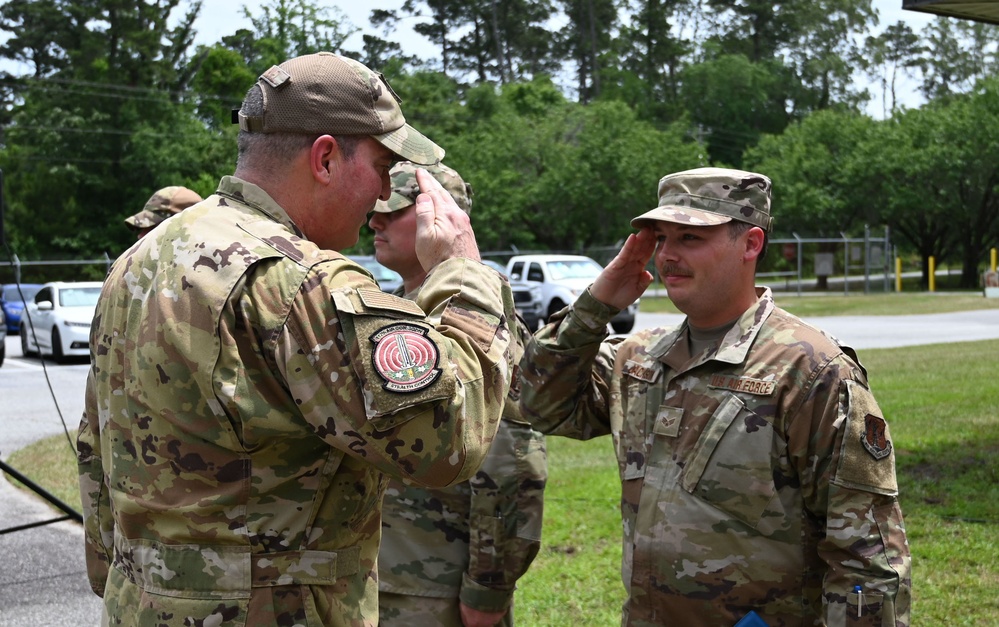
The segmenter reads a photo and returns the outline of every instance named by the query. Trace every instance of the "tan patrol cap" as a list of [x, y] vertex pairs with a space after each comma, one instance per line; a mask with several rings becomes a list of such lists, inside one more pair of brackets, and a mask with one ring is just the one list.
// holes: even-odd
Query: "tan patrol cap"
[[159, 224], [167, 218], [203, 200], [197, 193], [183, 186], [169, 186], [159, 190], [152, 195], [141, 211], [125, 219], [126, 225], [135, 230], [139, 230], [152, 228]]
[[419, 166], [411, 162], [399, 162], [393, 166], [390, 172], [392, 193], [387, 201], [377, 201], [373, 210], [379, 213], [389, 213], [414, 205], [420, 192], [420, 188], [416, 178], [416, 169], [423, 169], [430, 173], [454, 199], [456, 203], [466, 214], [470, 213], [472, 192], [471, 186], [465, 182], [455, 170], [443, 164], [439, 164], [435, 166]]
[[718, 168], [698, 168], [668, 175], [659, 181], [659, 206], [633, 219], [630, 224], [637, 229], [650, 226], [649, 221], [663, 221], [700, 226], [709, 226], [727, 223], [734, 219], [756, 225], [769, 232], [772, 226], [770, 208], [772, 184], [769, 178], [761, 174], [738, 170]]
[[380, 73], [375, 72], [355, 60], [328, 52], [319, 52], [294, 58], [272, 67], [258, 79], [263, 96], [263, 116], [248, 116], [238, 112], [238, 120], [241, 130], [253, 133], [285, 133], [345, 135], [369, 135], [401, 158], [423, 165], [437, 164], [444, 156], [445, 151], [407, 123], [400, 107], [400, 100]]

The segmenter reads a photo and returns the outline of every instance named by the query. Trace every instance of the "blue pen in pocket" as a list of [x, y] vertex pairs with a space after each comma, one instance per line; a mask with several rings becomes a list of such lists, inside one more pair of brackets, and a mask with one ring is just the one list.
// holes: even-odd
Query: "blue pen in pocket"
[[761, 618], [755, 611], [749, 611], [746, 615], [737, 622], [733, 627], [769, 627], [768, 623]]

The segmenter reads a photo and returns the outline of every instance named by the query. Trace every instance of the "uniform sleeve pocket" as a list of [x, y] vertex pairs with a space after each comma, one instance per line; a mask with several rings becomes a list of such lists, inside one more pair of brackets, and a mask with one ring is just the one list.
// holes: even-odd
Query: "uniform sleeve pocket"
[[770, 423], [748, 410], [736, 395], [728, 394], [707, 424], [684, 467], [680, 483], [685, 490], [755, 528], [776, 493], [773, 477], [774, 467], [784, 447], [778, 440]]

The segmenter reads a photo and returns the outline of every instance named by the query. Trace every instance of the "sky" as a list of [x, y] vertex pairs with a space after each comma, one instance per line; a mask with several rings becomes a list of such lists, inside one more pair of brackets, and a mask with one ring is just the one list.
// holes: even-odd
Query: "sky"
[[[268, 4], [270, 0], [204, 0], [201, 13], [195, 24], [197, 32], [196, 43], [213, 43], [241, 28], [250, 27], [249, 23], [235, 7], [246, 7], [255, 15], [262, 5]], [[338, 8], [360, 32], [347, 41], [345, 48], [358, 50], [362, 48], [361, 33], [368, 33], [386, 36], [370, 25], [369, 16], [373, 8], [389, 10], [399, 9], [404, 0], [335, 0], [326, 4]], [[902, 21], [918, 32], [935, 18], [931, 15], [902, 9], [902, 0], [873, 0], [872, 4], [880, 13], [880, 28]], [[425, 58], [436, 55], [436, 50], [427, 39], [411, 30], [416, 18], [408, 18], [410, 25], [403, 20], [402, 27], [388, 38], [398, 42], [402, 46], [404, 53]], [[900, 103], [907, 107], [918, 107], [925, 101], [918, 92], [916, 82], [903, 77], [899, 81], [897, 89]], [[868, 88], [874, 97], [869, 101], [866, 112], [872, 117], [879, 119], [883, 118], [880, 88], [870, 85], [865, 77], [858, 77], [858, 82]]]
[[[203, 0], [202, 12], [196, 24], [199, 43], [212, 43], [240, 28], [249, 26], [249, 21], [242, 17], [242, 12], [234, 10], [233, 6], [250, 8], [251, 13], [258, 13], [260, 7], [270, 0]], [[335, 0], [326, 4], [337, 8], [357, 27], [366, 32], [382, 35], [370, 26], [369, 15], [373, 8], [388, 10], [399, 9], [404, 0]], [[933, 19], [932, 15], [902, 9], [902, 0], [873, 0], [872, 4], [880, 13], [882, 27], [902, 20], [918, 31]], [[412, 31], [411, 26], [400, 29], [395, 38], [403, 47], [406, 53], [421, 56], [430, 56], [429, 41]], [[360, 49], [360, 33], [347, 45]]]

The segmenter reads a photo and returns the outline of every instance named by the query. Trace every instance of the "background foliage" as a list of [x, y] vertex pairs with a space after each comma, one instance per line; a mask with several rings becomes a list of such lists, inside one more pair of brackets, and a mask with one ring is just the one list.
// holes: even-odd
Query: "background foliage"
[[[406, 0], [396, 14], [373, 9], [370, 22], [385, 36], [364, 35], [360, 52], [342, 48], [356, 29], [339, 11], [312, 0], [269, 0], [255, 15], [242, 8], [252, 25], [208, 46], [192, 44], [202, 0], [9, 0], [0, 4], [0, 28], [6, 35], [0, 55], [20, 71], [0, 73], [0, 165], [5, 177], [8, 241], [21, 260], [116, 257], [133, 239], [122, 223], [160, 186], [183, 184], [207, 196], [235, 164], [235, 134], [229, 116], [258, 74], [287, 57], [319, 50], [335, 50], [381, 69], [402, 96], [408, 119], [448, 149], [447, 163], [460, 170], [476, 191], [473, 221], [483, 250], [524, 249], [580, 250], [595, 245], [612, 245], [629, 233], [629, 218], [657, 203], [655, 182], [667, 172], [710, 165], [755, 169], [773, 176], [776, 237], [859, 235], [865, 227], [889, 228], [903, 254], [962, 266], [962, 287], [976, 287], [990, 248], [999, 244], [999, 80], [995, 76], [999, 28], [940, 17], [919, 33], [902, 23], [880, 26], [870, 0], [497, 0]], [[415, 20], [436, 51], [430, 59], [407, 56], [390, 36], [400, 20]], [[916, 79], [929, 104], [911, 111], [898, 106], [900, 77]], [[872, 98], [881, 103], [885, 118], [875, 120], [860, 111]], [[874, 80], [873, 94], [859, 88], [858, 75]], [[357, 250], [370, 249], [370, 234], [363, 234]]]

